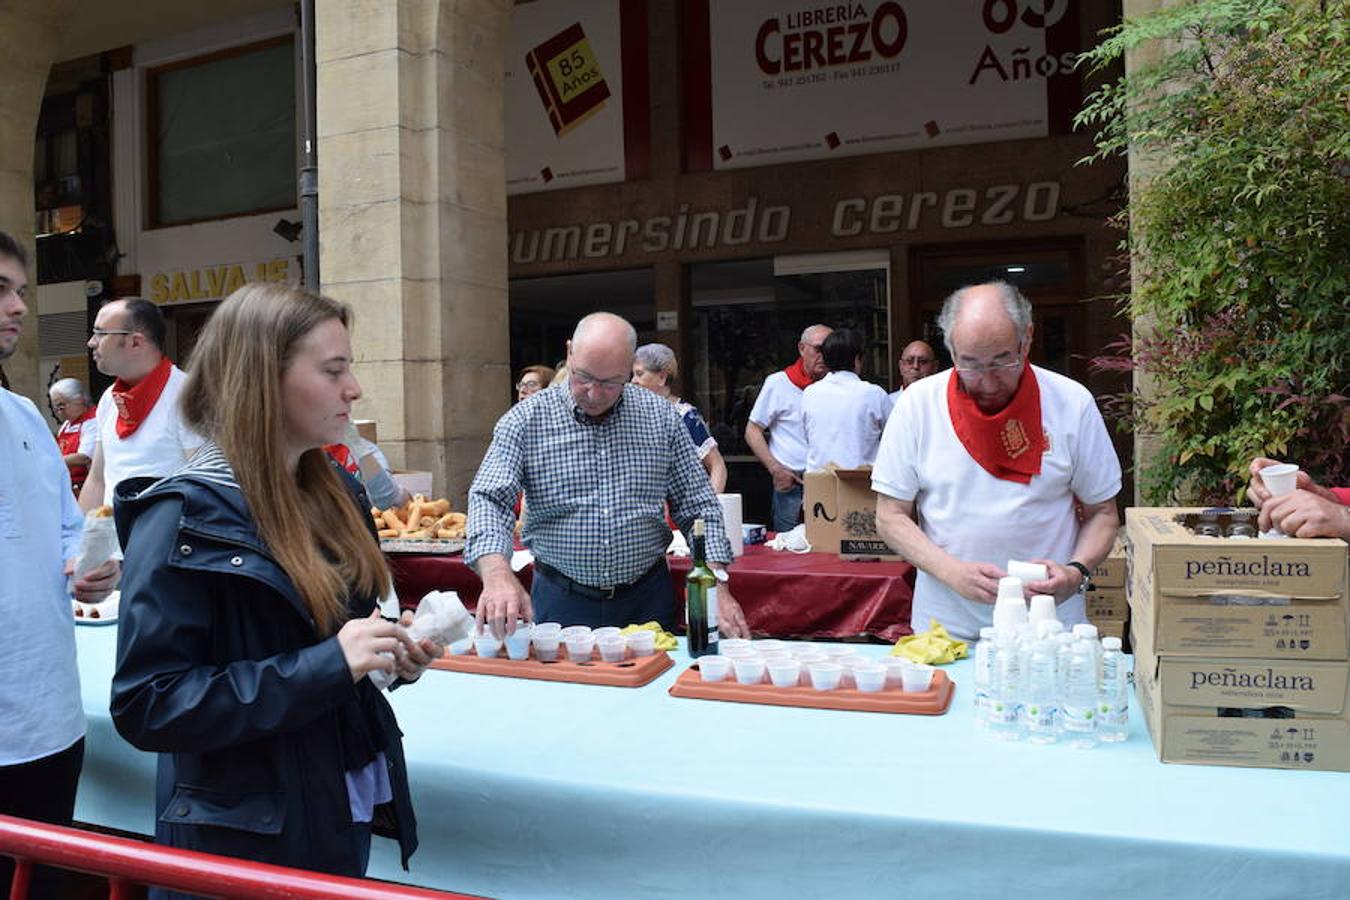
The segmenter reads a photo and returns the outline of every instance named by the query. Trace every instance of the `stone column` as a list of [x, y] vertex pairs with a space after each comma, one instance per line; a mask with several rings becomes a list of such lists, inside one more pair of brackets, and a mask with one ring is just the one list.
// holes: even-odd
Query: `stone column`
[[29, 274], [28, 314], [17, 352], [2, 364], [12, 389], [41, 405], [46, 386], [39, 384], [38, 329], [39, 314], [34, 236], [34, 196], [33, 163], [36, 127], [48, 76], [57, 49], [58, 25], [70, 12], [74, 0], [9, 0], [0, 6], [0, 59], [4, 60], [4, 75], [0, 79], [0, 122], [5, 122], [5, 138], [0, 141], [0, 228], [23, 242], [30, 256]]
[[[1158, 451], [1158, 434], [1146, 430], [1137, 423], [1134, 433], [1134, 461], [1135, 471], [1133, 505], [1143, 505], [1141, 480], [1138, 474]], [[1131, 196], [1166, 166], [1166, 161], [1131, 148], [1128, 158], [1129, 173], [1128, 184]], [[1127, 75], [1139, 68], [1158, 61], [1171, 49], [1167, 43], [1155, 40], [1126, 54], [1125, 65]], [[1123, 18], [1135, 18], [1164, 7], [1176, 5], [1177, 0], [1123, 0]], [[1156, 395], [1156, 379], [1136, 370], [1133, 379], [1133, 388], [1137, 397], [1151, 399]], [[1148, 278], [1147, 260], [1136, 257], [1131, 257], [1131, 282], [1135, 287]], [[1136, 341], [1153, 330], [1155, 324], [1151, 317], [1135, 317], [1132, 322], [1132, 333]]]
[[432, 470], [436, 489], [460, 507], [510, 390], [503, 87], [505, 47], [512, 3], [508, 0], [325, 0], [317, 5], [317, 46], [320, 273], [323, 290], [356, 308], [355, 367], [366, 393], [356, 415], [378, 420], [379, 442], [396, 467]]

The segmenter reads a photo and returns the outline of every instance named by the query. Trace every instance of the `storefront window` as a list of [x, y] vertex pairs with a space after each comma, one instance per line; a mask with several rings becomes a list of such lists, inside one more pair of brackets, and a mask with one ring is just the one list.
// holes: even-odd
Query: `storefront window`
[[687, 398], [701, 409], [724, 455], [748, 455], [743, 432], [764, 378], [792, 363], [797, 357], [797, 344], [803, 329], [817, 323], [857, 329], [865, 338], [863, 378], [887, 386], [889, 348], [889, 276], [887, 263], [855, 263], [859, 268], [831, 266], [825, 257], [818, 271], [806, 271], [810, 266], [784, 265], [782, 260], [766, 259], [692, 265], [689, 274], [692, 321], [689, 336], [689, 362], [684, 366]]
[[147, 79], [150, 174], [150, 226], [164, 226], [295, 207], [296, 203], [296, 106], [294, 41], [290, 36], [151, 70]]

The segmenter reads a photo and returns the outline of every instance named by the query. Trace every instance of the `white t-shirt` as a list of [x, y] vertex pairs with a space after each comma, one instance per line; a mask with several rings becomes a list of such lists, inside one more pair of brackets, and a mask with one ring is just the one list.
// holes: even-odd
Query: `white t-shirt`
[[101, 397], [97, 407], [98, 438], [103, 454], [104, 504], [111, 505], [115, 486], [126, 478], [141, 476], [163, 477], [172, 474], [202, 445], [203, 439], [183, 423], [178, 401], [187, 376], [183, 371], [173, 365], [164, 388], [150, 413], [134, 433], [124, 439], [116, 433], [117, 410], [110, 387]]
[[0, 614], [6, 631], [0, 649], [0, 767], [26, 763], [66, 750], [86, 733], [76, 657], [73, 614], [63, 563], [76, 555], [83, 522], [71, 488], [68, 469], [41, 415], [30, 401], [0, 388], [0, 550]]
[[[992, 563], [1003, 570], [1010, 559], [1046, 558], [1063, 563], [1071, 559], [1079, 529], [1073, 499], [1091, 505], [1116, 497], [1121, 487], [1121, 468], [1095, 400], [1083, 386], [1056, 373], [1033, 366], [1040, 390], [1042, 423], [1050, 444], [1042, 460], [1042, 472], [1025, 485], [993, 477], [968, 454], [953, 429], [947, 404], [947, 377], [923, 379], [904, 391], [884, 431], [872, 478], [873, 490], [897, 499], [916, 501], [916, 515], [926, 535], [944, 551], [963, 561]], [[926, 630], [934, 617], [959, 639], [975, 639], [980, 627], [992, 625], [993, 606], [966, 600], [930, 574], [918, 572], [910, 623], [916, 632]], [[1059, 606], [1057, 615], [1068, 625], [1087, 621], [1081, 593]]]
[[805, 433], [801, 418], [801, 402], [803, 391], [794, 384], [782, 370], [767, 377], [749, 416], [750, 421], [768, 431], [768, 445], [771, 455], [786, 468], [798, 472], [805, 471], [807, 451]]
[[864, 381], [852, 371], [836, 371], [828, 374], [820, 381], [808, 386], [802, 394], [802, 418], [807, 441], [807, 471], [819, 471], [831, 462], [846, 469], [869, 465], [875, 460], [883, 428], [891, 411], [892, 403], [885, 390], [878, 385]]

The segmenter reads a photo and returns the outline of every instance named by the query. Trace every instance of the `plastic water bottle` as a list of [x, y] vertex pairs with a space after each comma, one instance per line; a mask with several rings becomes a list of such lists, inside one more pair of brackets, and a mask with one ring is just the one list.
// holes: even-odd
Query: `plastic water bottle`
[[1054, 637], [1055, 645], [1057, 681], [1058, 695], [1062, 706], [1063, 699], [1067, 694], [1067, 678], [1069, 670], [1069, 663], [1073, 646], [1076, 640], [1071, 633], [1060, 633]]
[[1065, 689], [1062, 700], [1062, 719], [1064, 736], [1071, 746], [1080, 749], [1088, 749], [1096, 745], [1096, 716], [1098, 704], [1098, 681], [1096, 675], [1095, 655], [1091, 644], [1085, 641], [1078, 641], [1073, 644], [1064, 681]]
[[1096, 626], [1089, 624], [1078, 624], [1073, 626], [1072, 633], [1078, 639], [1090, 644], [1093, 653], [1097, 680], [1101, 680], [1101, 646], [1099, 640], [1099, 632]]
[[1021, 736], [1019, 706], [1023, 693], [1023, 682], [1020, 664], [1021, 659], [1016, 643], [1011, 636], [1004, 634], [998, 638], [994, 654], [993, 679], [988, 718], [989, 728], [996, 737], [1003, 740], [1018, 740]]
[[1128, 733], [1128, 719], [1129, 697], [1127, 668], [1120, 638], [1109, 637], [1102, 639], [1102, 679], [1098, 712], [1098, 737], [1100, 741], [1110, 743], [1126, 741]]
[[993, 627], [980, 628], [979, 641], [976, 645], [974, 658], [975, 662], [974, 687], [976, 724], [983, 729], [988, 726], [988, 714], [992, 693], [994, 659], [996, 654], [994, 637], [995, 631]]
[[1029, 666], [1025, 674], [1026, 690], [1022, 711], [1027, 737], [1030, 742], [1038, 744], [1054, 743], [1057, 738], [1058, 701], [1059, 697], [1056, 672], [1055, 644], [1047, 639], [1035, 643], [1031, 652]]

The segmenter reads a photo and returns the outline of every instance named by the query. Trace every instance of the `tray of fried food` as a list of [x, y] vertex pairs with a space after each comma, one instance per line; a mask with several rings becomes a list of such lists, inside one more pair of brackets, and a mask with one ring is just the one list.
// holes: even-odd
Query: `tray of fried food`
[[371, 515], [379, 537], [381, 548], [387, 552], [441, 554], [453, 553], [463, 550], [467, 513], [452, 511], [450, 502], [445, 498], [429, 499], [421, 494], [417, 494], [403, 506], [380, 509], [372, 507]]

